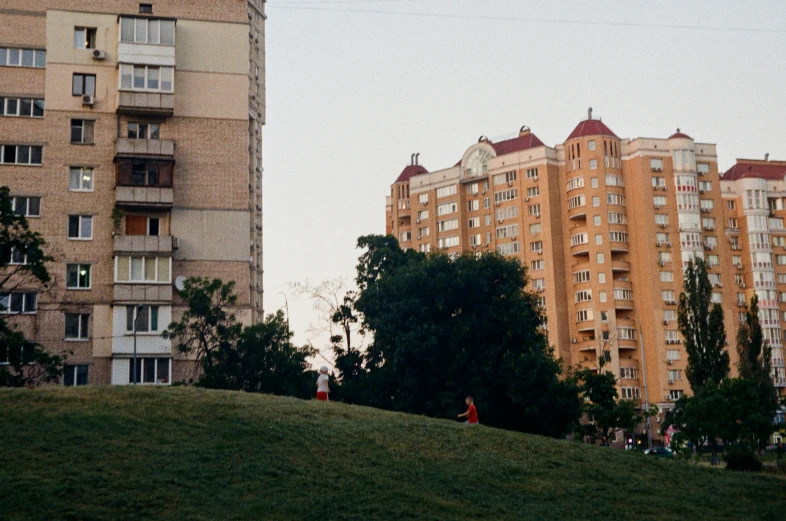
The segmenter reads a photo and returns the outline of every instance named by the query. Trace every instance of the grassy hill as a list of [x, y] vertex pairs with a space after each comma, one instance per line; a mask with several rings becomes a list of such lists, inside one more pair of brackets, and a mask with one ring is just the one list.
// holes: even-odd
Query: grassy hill
[[328, 404], [267, 396], [184, 388], [94, 388], [0, 390], [0, 520], [114, 520], [137, 519], [207, 520], [404, 519], [435, 520], [491, 519], [585, 520], [598, 519], [781, 520], [786, 518], [786, 481], [777, 478], [696, 467], [680, 462], [651, 459], [635, 454], [481, 427], [469, 429], [461, 424], [334, 403]]

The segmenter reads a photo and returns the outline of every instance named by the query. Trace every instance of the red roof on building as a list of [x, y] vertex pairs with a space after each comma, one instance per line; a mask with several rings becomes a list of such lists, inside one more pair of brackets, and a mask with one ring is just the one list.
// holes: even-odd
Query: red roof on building
[[527, 133], [514, 138], [495, 143], [489, 142], [496, 152], [497, 156], [541, 146], [545, 145], [537, 136], [530, 132]]
[[682, 133], [679, 128], [677, 128], [677, 132], [671, 135], [668, 139], [674, 139], [679, 138], [688, 139], [692, 139], [689, 135]]
[[425, 174], [429, 173], [427, 169], [421, 165], [408, 165], [403, 169], [401, 173], [396, 180], [395, 183], [400, 183], [408, 181], [412, 177], [418, 175]]
[[732, 181], [744, 178], [759, 178], [769, 180], [783, 180], [786, 175], [786, 161], [771, 161], [743, 159], [737, 159], [737, 163], [723, 174], [722, 179], [725, 181]]
[[569, 136], [566, 141], [579, 137], [601, 135], [609, 136], [617, 138], [616, 134], [607, 127], [601, 120], [593, 119], [586, 119], [588, 120], [581, 121]]

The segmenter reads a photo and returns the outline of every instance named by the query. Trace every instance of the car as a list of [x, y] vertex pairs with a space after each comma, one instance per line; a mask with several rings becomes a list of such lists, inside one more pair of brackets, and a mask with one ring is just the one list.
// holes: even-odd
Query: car
[[657, 457], [662, 457], [673, 458], [673, 451], [667, 447], [661, 446], [657, 446], [651, 448], [644, 451], [644, 454]]

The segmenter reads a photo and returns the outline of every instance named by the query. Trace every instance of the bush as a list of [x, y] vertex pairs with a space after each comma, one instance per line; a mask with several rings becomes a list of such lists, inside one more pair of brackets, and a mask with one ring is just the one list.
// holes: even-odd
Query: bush
[[751, 450], [734, 450], [725, 455], [724, 458], [727, 463], [726, 468], [728, 470], [747, 472], [760, 472], [764, 466], [761, 461]]

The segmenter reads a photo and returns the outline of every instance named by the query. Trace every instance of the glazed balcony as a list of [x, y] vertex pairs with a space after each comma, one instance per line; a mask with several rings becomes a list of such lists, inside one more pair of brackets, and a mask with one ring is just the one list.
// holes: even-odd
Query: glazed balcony
[[141, 235], [123, 235], [114, 237], [114, 253], [143, 254], [147, 253], [160, 254], [171, 254], [173, 250], [177, 248], [177, 239], [170, 235], [153, 236]]
[[124, 208], [134, 210], [168, 210], [172, 208], [173, 204], [173, 188], [144, 186], [117, 186], [115, 190], [115, 203], [118, 208]]

